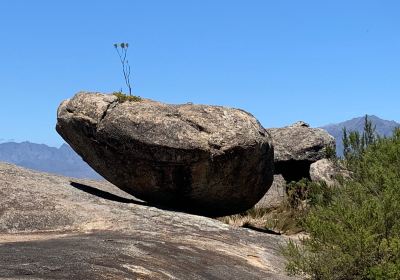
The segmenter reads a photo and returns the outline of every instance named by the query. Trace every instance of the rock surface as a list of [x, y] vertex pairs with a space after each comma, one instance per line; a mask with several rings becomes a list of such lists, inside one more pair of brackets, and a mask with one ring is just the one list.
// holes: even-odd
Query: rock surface
[[140, 102], [132, 102], [118, 103], [116, 96], [97, 93], [79, 93], [71, 99], [64, 101], [58, 109], [57, 131], [88, 164], [111, 183], [143, 200], [157, 204], [176, 207], [188, 212], [214, 216], [232, 214], [242, 212], [256, 204], [272, 184], [273, 170], [273, 150], [269, 134], [252, 115], [242, 110], [213, 106], [185, 104], [181, 105], [170, 105], [147, 100]]
[[299, 121], [289, 126], [281, 128], [274, 128], [268, 129], [273, 139], [275, 153], [274, 158], [275, 162], [292, 161], [290, 160], [299, 161], [308, 161], [313, 162], [325, 158], [325, 148], [329, 146], [335, 147], [335, 138], [329, 134], [325, 130], [318, 128], [312, 128], [307, 124], [301, 121]]
[[286, 182], [282, 175], [274, 175], [274, 179], [273, 183], [271, 187], [261, 200], [254, 206], [257, 208], [262, 208], [267, 209], [272, 208], [276, 208], [283, 204], [287, 199], [286, 186]]
[[251, 279], [295, 279], [284, 275], [284, 260], [279, 253], [279, 245], [286, 241], [284, 237], [268, 235], [245, 229], [233, 228], [213, 219], [176, 212], [161, 210], [147, 205], [106, 182], [82, 180], [35, 172], [8, 164], [0, 163], [0, 276], [6, 279]]
[[281, 128], [276, 128], [268, 129], [273, 139], [275, 168], [275, 174], [282, 174], [286, 181], [297, 181], [304, 177], [309, 179], [309, 169], [311, 164], [326, 157], [326, 148], [331, 146], [334, 150], [335, 144], [335, 139], [324, 130], [319, 128], [310, 128], [309, 125], [301, 121], [300, 121], [289, 126]]
[[310, 176], [312, 181], [321, 181], [325, 182], [329, 185], [331, 186], [335, 184], [335, 176], [339, 175], [339, 171], [338, 169], [331, 160], [327, 159], [322, 159], [320, 160], [315, 162], [311, 164], [310, 169]]

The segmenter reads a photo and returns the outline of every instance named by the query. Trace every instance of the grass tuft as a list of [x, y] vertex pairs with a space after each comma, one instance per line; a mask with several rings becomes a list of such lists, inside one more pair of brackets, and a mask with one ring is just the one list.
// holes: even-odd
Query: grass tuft
[[117, 97], [119, 103], [123, 103], [128, 101], [129, 102], [138, 102], [142, 101], [142, 98], [138, 96], [131, 95], [127, 95], [121, 92], [113, 92], [113, 95]]

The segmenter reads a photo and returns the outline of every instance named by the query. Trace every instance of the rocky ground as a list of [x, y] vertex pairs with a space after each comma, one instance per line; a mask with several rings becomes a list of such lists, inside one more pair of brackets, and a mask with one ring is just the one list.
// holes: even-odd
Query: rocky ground
[[285, 242], [285, 237], [265, 234], [246, 229], [231, 227], [213, 219], [152, 207], [128, 195], [107, 182], [81, 180], [35, 172], [8, 164], [0, 163], [0, 277], [11, 279], [256, 279], [293, 279], [284, 274], [284, 260], [279, 253], [279, 246]]

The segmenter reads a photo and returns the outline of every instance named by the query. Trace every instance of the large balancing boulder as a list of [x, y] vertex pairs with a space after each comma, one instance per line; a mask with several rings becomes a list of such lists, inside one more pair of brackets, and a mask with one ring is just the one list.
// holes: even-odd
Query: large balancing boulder
[[197, 105], [190, 104], [174, 105], [165, 104], [149, 100], [120, 102], [115, 95], [80, 92], [71, 99], [63, 101], [58, 109], [57, 131], [85, 161], [106, 179], [121, 189], [145, 201], [164, 207], [169, 207], [193, 213], [211, 216], [229, 215], [247, 210], [257, 203], [271, 186], [273, 178], [273, 149], [269, 134], [252, 115], [242, 110], [217, 106]]

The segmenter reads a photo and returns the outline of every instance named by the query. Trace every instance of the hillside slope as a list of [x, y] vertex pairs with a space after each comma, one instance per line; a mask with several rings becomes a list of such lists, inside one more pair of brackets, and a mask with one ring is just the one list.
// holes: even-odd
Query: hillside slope
[[74, 179], [32, 171], [0, 162], [0, 276], [10, 279], [215, 279], [296, 279], [284, 275], [284, 261], [279, 252], [279, 245], [286, 241], [285, 237], [265, 234], [245, 229], [231, 227], [216, 220], [152, 207], [128, 195], [107, 182]]

